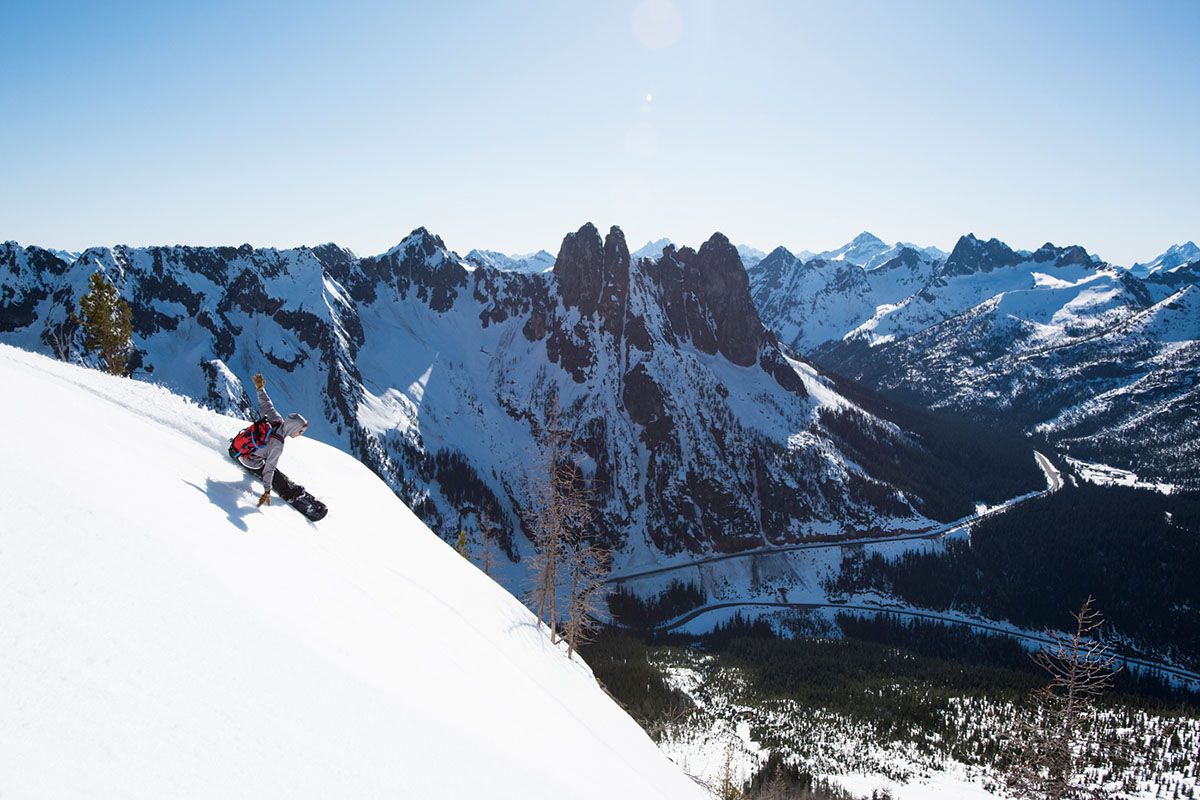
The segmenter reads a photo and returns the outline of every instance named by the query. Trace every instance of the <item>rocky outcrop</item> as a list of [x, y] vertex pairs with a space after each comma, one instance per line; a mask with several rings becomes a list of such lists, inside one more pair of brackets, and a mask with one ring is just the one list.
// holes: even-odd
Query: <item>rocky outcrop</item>
[[712, 354], [719, 352], [730, 361], [741, 366], [750, 366], [756, 363], [763, 329], [750, 295], [749, 281], [736, 249], [723, 234], [716, 233], [698, 251], [684, 262], [684, 291], [689, 333], [694, 344], [704, 352]]
[[1017, 265], [1024, 260], [1021, 255], [1012, 250], [1008, 245], [994, 238], [985, 242], [978, 239], [972, 234], [967, 234], [959, 239], [939, 273], [938, 277], [945, 278], [992, 272], [998, 269]]

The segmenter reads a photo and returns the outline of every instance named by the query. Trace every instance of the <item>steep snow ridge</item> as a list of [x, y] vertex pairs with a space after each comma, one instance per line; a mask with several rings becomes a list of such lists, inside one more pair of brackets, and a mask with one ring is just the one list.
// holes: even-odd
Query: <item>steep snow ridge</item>
[[10, 421], [5, 446], [22, 455], [0, 463], [0, 501], [6, 517], [0, 532], [0, 603], [6, 623], [0, 627], [0, 786], [13, 797], [276, 797], [701, 798], [706, 797], [597, 686], [586, 666], [553, 648], [520, 603], [442, 543], [367, 469], [346, 454], [305, 437], [289, 442], [281, 467], [329, 502], [331, 514], [315, 527], [282, 503], [256, 510], [257, 485], [224, 455], [224, 442], [243, 423], [202, 409], [155, 386], [113, 378], [0, 345], [0, 417]]

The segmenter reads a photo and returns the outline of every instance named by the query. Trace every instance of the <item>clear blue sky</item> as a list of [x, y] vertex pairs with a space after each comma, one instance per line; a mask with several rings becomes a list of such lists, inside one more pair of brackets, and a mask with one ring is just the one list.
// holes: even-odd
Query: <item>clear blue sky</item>
[[477, 2], [68, 2], [25, 0], [0, 10], [0, 238], [66, 249], [115, 244], [242, 244], [285, 247], [334, 241], [367, 256], [384, 251], [417, 226], [426, 225], [462, 255], [476, 247], [515, 253], [558, 248], [563, 235], [586, 222], [622, 226], [633, 248], [663, 236], [695, 246], [719, 229], [738, 244], [818, 250], [839, 246], [860, 231], [947, 249], [964, 233], [998, 237], [1019, 248], [1077, 243], [1119, 264], [1148, 260], [1174, 243], [1200, 238], [1200, 2], [1003, 1], [825, 2], [730, 0], [585, 0]]

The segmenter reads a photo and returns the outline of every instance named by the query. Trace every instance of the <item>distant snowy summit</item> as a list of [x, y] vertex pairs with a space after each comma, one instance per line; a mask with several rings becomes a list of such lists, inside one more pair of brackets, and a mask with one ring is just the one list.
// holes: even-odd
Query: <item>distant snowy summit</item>
[[1182, 244], [1175, 244], [1156, 258], [1146, 263], [1135, 263], [1129, 270], [1138, 277], [1146, 277], [1157, 274], [1171, 272], [1200, 260], [1200, 248], [1192, 240]]
[[541, 273], [553, 269], [555, 257], [543, 249], [534, 253], [521, 255], [508, 255], [495, 251], [474, 249], [466, 255], [466, 261], [471, 263], [504, 271], [527, 273]]
[[905, 242], [899, 242], [889, 245], [871, 233], [864, 231], [848, 243], [836, 249], [815, 253], [805, 250], [795, 255], [802, 261], [818, 259], [827, 262], [842, 261], [870, 269], [883, 265], [897, 256], [905, 249], [913, 250], [931, 260], [943, 260], [948, 256], [945, 252], [935, 247], [924, 247]]
[[660, 239], [648, 242], [646, 245], [630, 253], [631, 260], [635, 262], [640, 259], [647, 258], [657, 260], [662, 257], [664, 249], [670, 246], [674, 244], [669, 238], [660, 238]]

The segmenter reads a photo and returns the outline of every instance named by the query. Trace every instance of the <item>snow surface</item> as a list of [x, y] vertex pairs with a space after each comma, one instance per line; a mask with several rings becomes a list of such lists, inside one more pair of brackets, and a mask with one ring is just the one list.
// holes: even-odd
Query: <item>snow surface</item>
[[1071, 465], [1082, 479], [1093, 484], [1104, 486], [1121, 486], [1150, 489], [1165, 494], [1172, 494], [1177, 488], [1172, 484], [1157, 482], [1149, 482], [1141, 480], [1136, 473], [1108, 465], [1086, 461], [1066, 456], [1065, 460]]
[[0, 419], [6, 420], [0, 482], [0, 618], [0, 795], [6, 798], [171, 797], [703, 798], [710, 796], [658, 751], [643, 731], [600, 690], [587, 667], [550, 644], [534, 618], [518, 601], [434, 536], [388, 488], [351, 456], [303, 436], [289, 443], [280, 467], [330, 504], [330, 516], [314, 526], [281, 502], [258, 510], [253, 504], [260, 487], [227, 458], [224, 442], [244, 423], [197, 407], [164, 389], [75, 367], [0, 345]]

